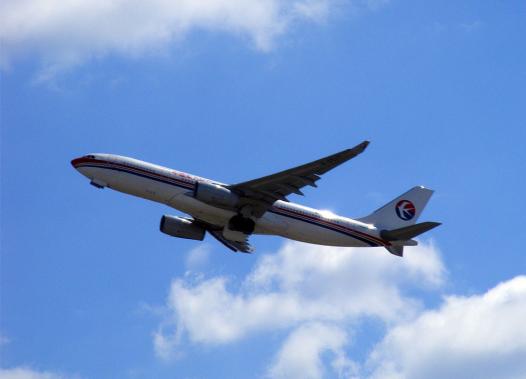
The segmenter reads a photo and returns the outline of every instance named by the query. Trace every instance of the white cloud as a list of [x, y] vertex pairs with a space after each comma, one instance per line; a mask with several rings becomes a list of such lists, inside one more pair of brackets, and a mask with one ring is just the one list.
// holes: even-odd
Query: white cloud
[[344, 348], [348, 338], [346, 332], [340, 328], [332, 325], [327, 325], [319, 323], [310, 323], [301, 326], [294, 330], [287, 339], [278, 353], [272, 366], [269, 371], [269, 377], [274, 378], [320, 378], [324, 376], [325, 368], [322, 361], [322, 356], [329, 352], [331, 353], [331, 368], [340, 377], [349, 377], [349, 373], [354, 370], [354, 364], [347, 359], [345, 355]]
[[68, 379], [77, 378], [77, 376], [67, 376], [51, 372], [43, 371], [37, 371], [30, 368], [24, 367], [17, 367], [6, 369], [0, 368], [0, 379]]
[[524, 323], [526, 318], [526, 276], [519, 276], [495, 287], [484, 294], [466, 297], [455, 296], [447, 297], [443, 305], [437, 310], [423, 312], [417, 319], [397, 326], [391, 329], [370, 357], [369, 365], [373, 372], [369, 378], [402, 378], [406, 379], [419, 378], [472, 378], [513, 379], [526, 378], [526, 328]]
[[250, 40], [257, 50], [265, 52], [273, 48], [278, 38], [300, 22], [322, 22], [344, 4], [353, 8], [365, 8], [373, 10], [384, 4], [388, 0], [351, 0], [344, 2], [340, 0], [155, 0], [146, 1], [125, 0], [3, 0], [0, 4], [0, 42], [2, 46], [0, 63], [3, 68], [9, 67], [16, 58], [26, 56], [38, 56], [44, 63], [43, 76], [51, 76], [63, 69], [81, 63], [87, 59], [115, 53], [130, 56], [164, 53], [194, 30], [226, 33]]
[[46, 62], [49, 70], [55, 70], [79, 63], [85, 59], [111, 53], [134, 55], [158, 51], [183, 38], [190, 32], [196, 30], [219, 31], [250, 38], [258, 50], [267, 51], [273, 47], [276, 38], [287, 30], [292, 23], [303, 20], [322, 20], [328, 15], [333, 0], [200, 0], [153, 0], [149, 1], [121, 0], [108, 1], [104, 0], [5, 0], [0, 3], [0, 39], [2, 46], [2, 63], [5, 68], [16, 56], [37, 54]]
[[211, 249], [210, 245], [204, 243], [200, 243], [194, 248], [188, 252], [186, 259], [186, 268], [189, 270], [196, 270], [206, 265], [208, 262]]
[[[282, 331], [290, 333], [271, 362], [267, 374], [271, 378], [295, 377], [320, 378], [327, 374], [331, 376], [375, 379], [452, 378], [488, 377], [517, 379], [526, 377], [526, 329], [523, 324], [526, 313], [526, 276], [521, 276], [503, 283], [481, 295], [465, 296], [448, 296], [436, 310], [424, 309], [421, 303], [404, 290], [413, 287], [433, 289], [441, 288], [445, 280], [445, 270], [436, 247], [431, 242], [408, 250], [403, 260], [376, 249], [335, 248], [288, 242], [276, 253], [260, 257], [253, 270], [238, 283], [221, 276], [208, 278], [187, 276], [173, 281], [166, 306], [166, 318], [155, 335], [155, 346], [158, 355], [167, 359], [177, 355], [184, 343], [211, 345], [231, 343], [256, 333]], [[362, 319], [372, 317], [385, 323], [386, 333], [364, 362], [358, 362], [345, 354], [351, 344], [351, 337]]]
[[155, 344], [158, 355], [168, 358], [184, 337], [193, 343], [216, 344], [231, 342], [257, 332], [296, 327], [305, 322], [328, 322], [345, 324], [364, 316], [376, 317], [389, 323], [413, 316], [421, 307], [418, 301], [403, 294], [401, 289], [405, 283], [436, 287], [442, 283], [445, 271], [436, 248], [432, 244], [408, 249], [406, 257], [402, 259], [390, 255], [382, 250], [325, 247], [294, 242], [288, 242], [275, 254], [263, 256], [249, 275], [236, 287], [226, 277], [213, 277], [209, 279], [192, 281], [188, 277], [172, 281], [166, 308], [169, 315], [155, 335]]

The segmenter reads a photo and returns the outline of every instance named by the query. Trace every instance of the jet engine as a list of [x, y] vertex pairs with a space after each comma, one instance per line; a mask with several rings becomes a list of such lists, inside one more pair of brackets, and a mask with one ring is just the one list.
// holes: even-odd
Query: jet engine
[[205, 235], [205, 230], [202, 226], [197, 225], [191, 220], [184, 218], [175, 216], [165, 215], [161, 217], [160, 226], [160, 231], [168, 235], [176, 237], [189, 239], [196, 240], [203, 240]]
[[198, 200], [210, 205], [221, 207], [229, 208], [233, 208], [237, 205], [239, 201], [239, 197], [234, 193], [228, 189], [219, 185], [207, 182], [197, 182], [195, 188], [194, 193], [194, 197]]

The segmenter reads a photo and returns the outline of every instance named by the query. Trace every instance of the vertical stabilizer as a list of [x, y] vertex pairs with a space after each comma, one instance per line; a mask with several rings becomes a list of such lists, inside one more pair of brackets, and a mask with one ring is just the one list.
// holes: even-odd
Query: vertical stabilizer
[[384, 229], [388, 230], [402, 228], [415, 224], [434, 191], [420, 186], [416, 186], [410, 190], [375, 211], [371, 214], [358, 220], [365, 223], [373, 224], [379, 229]]

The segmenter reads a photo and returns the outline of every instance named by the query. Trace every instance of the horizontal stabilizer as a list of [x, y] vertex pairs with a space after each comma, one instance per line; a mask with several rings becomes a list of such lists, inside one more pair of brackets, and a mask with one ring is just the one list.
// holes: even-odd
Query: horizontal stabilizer
[[390, 241], [409, 240], [438, 226], [442, 223], [434, 222], [423, 222], [417, 224], [392, 230], [384, 230], [380, 232], [380, 236], [384, 239]]
[[387, 249], [391, 254], [401, 257], [403, 257], [403, 254], [404, 246], [388, 246]]

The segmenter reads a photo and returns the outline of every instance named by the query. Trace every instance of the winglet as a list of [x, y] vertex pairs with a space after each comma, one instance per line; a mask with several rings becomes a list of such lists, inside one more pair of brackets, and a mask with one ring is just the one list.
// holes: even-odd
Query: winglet
[[370, 141], [366, 140], [364, 141], [355, 147], [356, 148], [361, 149], [360, 153], [364, 151], [367, 148], [370, 143]]
[[366, 140], [353, 147], [340, 152], [335, 154], [331, 157], [325, 157], [327, 158], [338, 157], [340, 161], [341, 162], [337, 164], [340, 164], [364, 152], [364, 151], [368, 146], [371, 142]]

